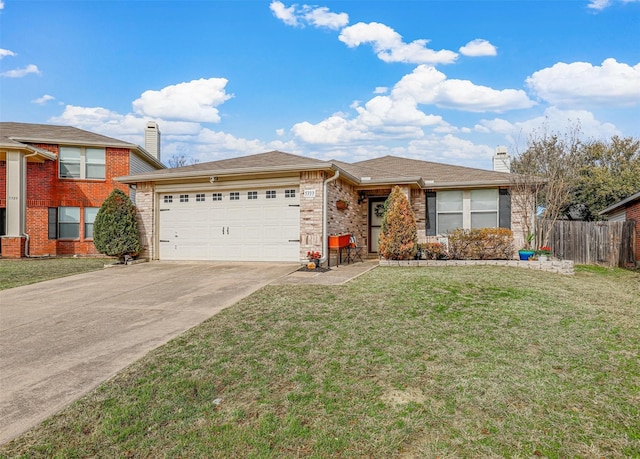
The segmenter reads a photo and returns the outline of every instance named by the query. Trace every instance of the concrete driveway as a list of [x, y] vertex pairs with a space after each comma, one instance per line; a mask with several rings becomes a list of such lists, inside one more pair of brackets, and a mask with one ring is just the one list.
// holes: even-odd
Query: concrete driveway
[[246, 263], [178, 263], [154, 262], [117, 267], [16, 288], [0, 292], [0, 444], [24, 432], [75, 400], [150, 351], [262, 287], [298, 269], [298, 264]]

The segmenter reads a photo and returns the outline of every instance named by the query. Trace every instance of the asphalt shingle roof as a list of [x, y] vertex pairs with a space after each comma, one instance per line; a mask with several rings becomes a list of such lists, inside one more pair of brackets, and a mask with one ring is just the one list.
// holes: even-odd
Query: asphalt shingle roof
[[14, 122], [0, 122], [0, 146], [14, 147], [24, 143], [43, 143], [60, 144], [95, 145], [128, 148], [138, 148], [137, 146], [123, 141], [69, 126], [62, 126], [43, 124], [20, 123]]

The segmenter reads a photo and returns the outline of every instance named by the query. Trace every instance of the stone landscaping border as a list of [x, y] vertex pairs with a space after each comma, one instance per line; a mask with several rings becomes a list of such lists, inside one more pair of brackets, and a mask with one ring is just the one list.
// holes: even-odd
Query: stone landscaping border
[[390, 260], [380, 259], [379, 265], [391, 267], [438, 267], [461, 266], [503, 266], [537, 270], [567, 275], [575, 275], [574, 262], [570, 260], [556, 260], [542, 261], [534, 260], [530, 261], [512, 260]]

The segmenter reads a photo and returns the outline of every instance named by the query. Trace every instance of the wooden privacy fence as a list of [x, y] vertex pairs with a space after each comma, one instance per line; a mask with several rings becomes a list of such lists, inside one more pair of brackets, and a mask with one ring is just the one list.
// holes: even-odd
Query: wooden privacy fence
[[562, 260], [571, 260], [578, 264], [593, 264], [623, 267], [627, 267], [635, 262], [635, 221], [611, 222], [557, 221], [552, 224], [544, 220], [537, 220], [536, 234], [542, 234], [542, 225], [545, 225], [545, 233], [549, 235], [549, 244], [553, 251], [553, 255]]

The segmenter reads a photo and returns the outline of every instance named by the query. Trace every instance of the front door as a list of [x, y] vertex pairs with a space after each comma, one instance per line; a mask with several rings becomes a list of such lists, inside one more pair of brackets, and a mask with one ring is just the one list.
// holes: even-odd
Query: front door
[[371, 253], [378, 253], [378, 243], [381, 230], [384, 212], [384, 204], [387, 198], [385, 197], [373, 197], [369, 199], [369, 209], [368, 213], [369, 217], [369, 239], [368, 237], [369, 244], [368, 251]]

